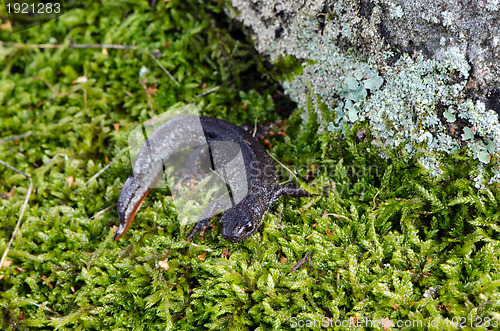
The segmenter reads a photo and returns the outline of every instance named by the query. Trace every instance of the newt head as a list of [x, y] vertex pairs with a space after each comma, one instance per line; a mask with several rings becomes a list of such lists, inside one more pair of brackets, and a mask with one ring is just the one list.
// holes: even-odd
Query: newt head
[[117, 211], [119, 219], [119, 226], [114, 236], [114, 240], [118, 240], [128, 229], [137, 211], [151, 189], [143, 185], [142, 185], [131, 176], [126, 180], [120, 194], [117, 207]]
[[256, 232], [262, 223], [262, 216], [256, 218], [248, 208], [240, 208], [236, 207], [224, 211], [219, 223], [222, 225], [222, 234], [225, 240], [234, 243], [243, 241]]

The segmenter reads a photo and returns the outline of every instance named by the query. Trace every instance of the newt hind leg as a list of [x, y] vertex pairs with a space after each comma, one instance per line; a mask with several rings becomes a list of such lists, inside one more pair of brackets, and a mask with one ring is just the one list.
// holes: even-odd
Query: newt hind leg
[[295, 198], [306, 197], [310, 197], [311, 195], [310, 193], [302, 189], [303, 188], [298, 187], [291, 183], [286, 184], [278, 186], [272, 195], [267, 207], [271, 208], [278, 201], [280, 197], [284, 195], [289, 196]]
[[285, 185], [281, 185], [278, 189], [277, 194], [279, 194], [279, 196], [284, 195], [286, 195], [295, 198], [305, 197], [309, 197], [312, 195], [311, 194], [303, 189], [292, 184], [287, 184]]

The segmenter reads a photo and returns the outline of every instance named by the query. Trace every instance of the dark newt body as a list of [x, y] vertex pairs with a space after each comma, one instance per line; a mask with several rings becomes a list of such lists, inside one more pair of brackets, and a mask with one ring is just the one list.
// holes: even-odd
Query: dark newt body
[[[192, 238], [199, 230], [203, 231], [210, 223], [210, 218], [217, 209], [225, 210], [220, 220], [222, 227], [222, 233], [225, 239], [231, 242], [240, 242], [246, 239], [258, 230], [262, 223], [264, 215], [278, 200], [283, 195], [288, 195], [294, 197], [302, 197], [309, 196], [308, 192], [296, 187], [280, 185], [274, 165], [269, 155], [250, 133], [239, 127], [221, 120], [202, 116], [194, 116], [189, 115], [178, 117], [168, 121], [158, 128], [148, 139], [142, 148], [134, 164], [134, 177], [129, 177], [121, 190], [117, 208], [120, 223], [115, 235], [115, 240], [119, 238], [125, 233], [142, 202], [157, 181], [163, 173], [163, 164], [172, 155], [181, 148], [188, 146], [197, 146], [222, 142], [229, 142], [240, 148], [246, 179], [244, 194], [236, 203], [225, 200], [214, 200], [207, 208], [194, 227], [187, 240]], [[243, 191], [238, 187], [231, 187], [232, 192]], [[203, 135], [197, 134], [200, 130], [200, 122]], [[240, 185], [236, 179], [232, 185]]]

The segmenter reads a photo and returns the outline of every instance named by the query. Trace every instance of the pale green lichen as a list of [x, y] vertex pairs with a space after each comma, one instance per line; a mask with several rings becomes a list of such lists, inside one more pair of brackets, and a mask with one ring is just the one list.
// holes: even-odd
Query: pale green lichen
[[453, 108], [451, 107], [443, 113], [443, 115], [447, 120], [450, 123], [452, 123], [456, 121], [456, 117], [453, 112]]
[[[331, 45], [323, 49], [324, 54], [315, 43], [309, 48], [309, 54], [315, 62], [304, 67], [303, 73], [290, 81], [284, 82], [286, 92], [303, 107], [306, 103], [304, 86], [310, 86], [313, 94], [318, 96], [336, 116], [335, 121], [327, 124], [329, 131], [344, 131], [344, 123], [351, 123], [368, 120], [376, 145], [393, 148], [403, 145], [409, 156], [415, 155], [417, 146], [422, 146], [431, 151], [450, 153], [460, 148], [462, 143], [466, 142], [472, 156], [485, 164], [490, 162], [494, 154], [498, 152], [498, 147], [495, 142], [500, 140], [500, 128], [496, 114], [486, 110], [483, 103], [467, 100], [457, 106], [455, 101], [464, 89], [470, 68], [464, 56], [455, 48], [449, 49], [443, 56], [443, 60], [424, 59], [422, 55], [414, 59], [404, 54], [392, 67], [387, 69], [382, 78], [372, 65], [352, 55], [346, 55], [336, 47]], [[467, 120], [472, 127], [465, 127], [462, 136], [463, 140], [452, 137], [438, 116], [438, 107], [446, 107], [443, 115], [447, 123], [455, 123], [458, 118]], [[439, 160], [427, 155], [418, 162], [435, 175], [440, 175]], [[494, 178], [498, 178], [499, 167], [493, 166]], [[371, 90], [371, 97], [367, 96], [367, 89]], [[312, 102], [319, 109], [317, 102]]]
[[499, 7], [500, 1], [498, 0], [487, 0], [486, 3], [486, 8], [491, 11], [496, 11], [500, 9], [500, 5]]
[[389, 14], [391, 18], [402, 18], [404, 15], [404, 13], [401, 7], [402, 6], [392, 4], [389, 8]]
[[[372, 97], [366, 101], [365, 111], [377, 139], [387, 145], [397, 147], [402, 141], [408, 141], [412, 145], [424, 143], [427, 150], [442, 151], [449, 153], [459, 148], [462, 142], [466, 143], [474, 158], [485, 164], [489, 163], [491, 159], [499, 150], [496, 142], [500, 140], [500, 126], [496, 113], [491, 110], [486, 110], [484, 104], [478, 100], [475, 104], [469, 99], [455, 107], [454, 100], [465, 87], [465, 80], [451, 85], [451, 75], [458, 71], [463, 79], [467, 78], [468, 68], [464, 59], [460, 60], [452, 50], [442, 61], [418, 59], [414, 61], [408, 57], [403, 57], [395, 66], [399, 71], [389, 71], [385, 76], [386, 84], [382, 90], [374, 92]], [[450, 136], [446, 128], [440, 121], [437, 115], [437, 105], [444, 105], [448, 107], [443, 115], [449, 123], [455, 122], [457, 117], [468, 121], [472, 125], [464, 127], [461, 141]], [[436, 167], [439, 163], [434, 162], [427, 158], [420, 163], [436, 174], [440, 174]], [[500, 170], [498, 165], [493, 165], [493, 173], [497, 174]], [[412, 156], [414, 149], [406, 144], [406, 149]], [[480, 181], [476, 180], [477, 186], [481, 187]]]
[[[362, 35], [363, 40], [377, 38], [377, 19], [383, 15], [376, 3], [368, 22], [361, 23], [355, 20], [365, 20], [360, 15], [344, 13], [354, 5], [340, 0], [326, 7], [320, 0], [309, 3], [264, 1], [266, 7], [272, 3], [279, 7], [274, 10], [283, 14], [284, 19], [270, 18], [264, 21], [260, 19], [259, 12], [247, 2], [240, 0], [232, 0], [233, 5], [240, 11], [240, 20], [254, 29], [257, 49], [266, 54], [274, 61], [281, 55], [292, 56], [304, 62], [302, 73], [282, 83], [285, 91], [302, 108], [307, 108], [310, 102], [318, 114], [330, 118], [321, 125], [324, 130], [344, 132], [345, 125], [367, 121], [376, 145], [386, 148], [404, 147], [409, 157], [415, 156], [422, 147], [437, 156], [429, 156], [419, 162], [434, 174], [439, 175], [439, 157], [437, 152], [451, 153], [464, 146], [468, 147], [472, 156], [482, 164], [491, 165], [494, 180], [499, 179], [500, 166], [491, 161], [500, 153], [496, 142], [500, 140], [498, 116], [491, 111], [486, 110], [483, 103], [466, 99], [464, 91], [471, 67], [461, 46], [456, 44], [449, 35], [443, 35], [437, 40], [442, 46], [432, 60], [420, 54], [395, 53], [382, 46], [379, 52], [365, 53], [345, 45], [359, 45], [360, 35], [355, 24], [365, 24]], [[451, 31], [459, 28], [454, 21], [458, 12], [452, 9], [443, 12], [423, 11], [418, 18], [442, 26]], [[392, 19], [401, 20], [408, 9], [400, 3], [388, 2], [386, 7]], [[499, 3], [495, 0], [487, 2], [489, 10], [495, 9]], [[283, 29], [279, 37], [272, 36], [278, 26]], [[317, 14], [322, 10], [327, 10], [327, 15]], [[454, 127], [459, 132], [451, 132], [450, 126]], [[386, 65], [397, 57], [399, 61]], [[335, 21], [329, 21], [327, 17], [335, 17]], [[323, 24], [318, 23], [323, 16]], [[286, 25], [280, 25], [284, 20]], [[299, 16], [293, 14], [300, 12]]]
[[[473, 156], [483, 163], [488, 164], [495, 155], [498, 156], [500, 151], [500, 145], [496, 142], [500, 142], [500, 126], [497, 115], [493, 110], [487, 110], [483, 102], [478, 101], [474, 104], [472, 101], [468, 100], [458, 106], [458, 117], [466, 120], [471, 123], [472, 127], [465, 127], [463, 140], [467, 140], [468, 146], [473, 154]], [[492, 165], [493, 178], [489, 182], [497, 182], [500, 172], [500, 167], [498, 163]]]
[[[449, 152], [459, 146], [458, 142], [454, 142], [446, 137], [446, 129], [441, 123], [436, 112], [437, 104], [451, 105], [451, 101], [463, 89], [465, 82], [449, 85], [451, 72], [460, 68], [456, 63], [455, 59], [442, 62], [434, 60], [425, 60], [421, 57], [414, 60], [408, 56], [404, 56], [394, 65], [395, 69], [389, 70], [384, 76], [386, 83], [383, 89], [373, 92], [372, 96], [365, 103], [363, 113], [369, 121], [376, 141], [387, 146], [396, 147], [403, 142], [408, 142], [412, 144], [426, 143], [426, 147], [433, 150], [444, 150]], [[407, 147], [412, 155], [414, 150]]]

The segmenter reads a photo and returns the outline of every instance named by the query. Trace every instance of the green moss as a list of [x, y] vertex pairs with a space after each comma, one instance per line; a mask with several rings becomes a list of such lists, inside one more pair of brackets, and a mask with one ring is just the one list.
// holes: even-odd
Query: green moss
[[[188, 230], [180, 226], [167, 190], [157, 189], [149, 195], [126, 235], [118, 242], [112, 241], [113, 227], [118, 222], [115, 209], [94, 216], [117, 201], [122, 183], [132, 171], [127, 153], [127, 133], [137, 124], [152, 117], [148, 99], [139, 79], [157, 93], [151, 95], [156, 114], [175, 104], [196, 103], [203, 113], [238, 123], [277, 119], [273, 108], [281, 101], [273, 95], [275, 83], [262, 80], [264, 64], [248, 44], [231, 37], [239, 32], [229, 21], [220, 25], [217, 3], [160, 1], [155, 13], [146, 5], [119, 1], [87, 2], [83, 8], [42, 26], [15, 34], [1, 31], [0, 39], [13, 42], [36, 43], [98, 43], [134, 44], [150, 51], [160, 50], [160, 60], [180, 84], [176, 85], [143, 50], [70, 49], [0, 48], [2, 68], [0, 115], [1, 137], [33, 132], [27, 137], [0, 143], [0, 158], [33, 176], [34, 189], [21, 230], [7, 256], [12, 265], [0, 269], [0, 324], [2, 329], [138, 329], [276, 329], [292, 327], [292, 318], [346, 320], [379, 319], [437, 321], [443, 324], [457, 318], [496, 318], [499, 307], [498, 285], [500, 281], [499, 247], [500, 188], [478, 191], [467, 174], [475, 172], [479, 161], [469, 158], [464, 150], [444, 157], [441, 176], [433, 177], [416, 161], [428, 152], [417, 147], [412, 158], [402, 149], [387, 149], [387, 158], [380, 158], [379, 150], [372, 145], [373, 133], [360, 120], [350, 128], [344, 125], [344, 134], [318, 130], [323, 120], [336, 121], [326, 105], [314, 97], [308, 97], [305, 107], [294, 112], [287, 121], [289, 136], [275, 140], [271, 153], [297, 173], [304, 187], [319, 194], [309, 199], [282, 199], [274, 211], [266, 216], [262, 230], [241, 244], [226, 243], [218, 228], [207, 232], [204, 241], [185, 242]], [[26, 179], [0, 166], [0, 253], [5, 250], [27, 190]], [[285, 74], [297, 68], [292, 58], [275, 66]], [[292, 267], [312, 250], [312, 267], [308, 260], [295, 272]], [[73, 82], [84, 74], [89, 81], [81, 83]], [[143, 65], [150, 70], [142, 77], [138, 76]], [[312, 110], [316, 107], [323, 110], [322, 119]], [[100, 177], [92, 177], [109, 164]], [[218, 90], [202, 95], [215, 86]]]

